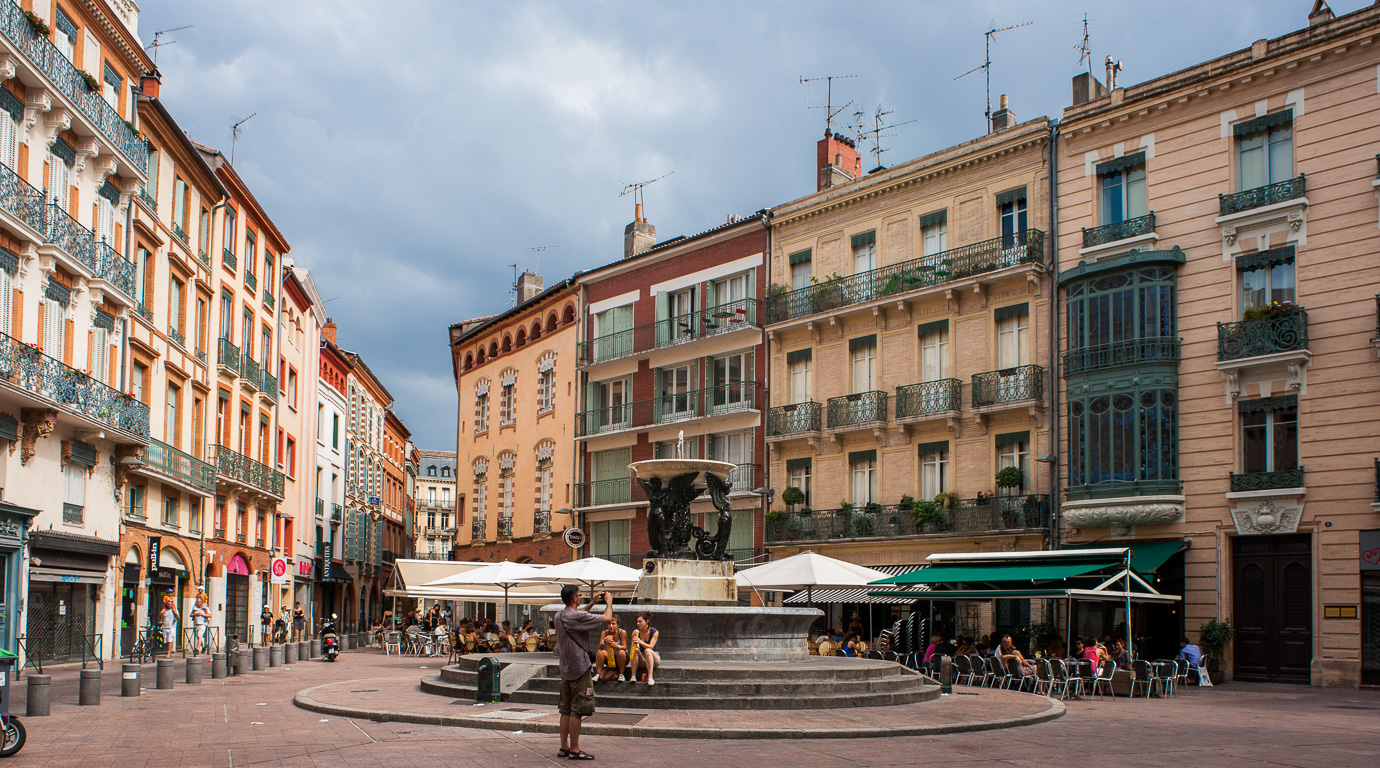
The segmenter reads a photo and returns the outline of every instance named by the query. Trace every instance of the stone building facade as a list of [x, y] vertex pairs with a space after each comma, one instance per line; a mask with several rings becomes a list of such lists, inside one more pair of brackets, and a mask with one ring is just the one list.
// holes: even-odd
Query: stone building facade
[[454, 547], [459, 527], [459, 513], [463, 498], [458, 492], [457, 457], [456, 451], [437, 451], [418, 449], [417, 454], [416, 530], [415, 545], [416, 557], [420, 559], [449, 560], [454, 557]]

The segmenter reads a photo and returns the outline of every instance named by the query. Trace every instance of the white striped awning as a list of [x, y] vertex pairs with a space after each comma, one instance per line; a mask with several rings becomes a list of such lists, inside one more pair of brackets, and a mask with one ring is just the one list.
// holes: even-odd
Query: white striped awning
[[[786, 598], [782, 603], [792, 605], [805, 605], [812, 601], [816, 604], [843, 603], [908, 605], [916, 599], [922, 599], [930, 591], [927, 585], [915, 585], [904, 591], [915, 591], [915, 598], [898, 596], [881, 597], [869, 595], [869, 592], [884, 589], [890, 592], [896, 592], [887, 585], [879, 585], [859, 588], [814, 590], [812, 595], [805, 590], [801, 590]], [[919, 569], [923, 565], [892, 565], [888, 566], [868, 566], [892, 576], [903, 574]]]

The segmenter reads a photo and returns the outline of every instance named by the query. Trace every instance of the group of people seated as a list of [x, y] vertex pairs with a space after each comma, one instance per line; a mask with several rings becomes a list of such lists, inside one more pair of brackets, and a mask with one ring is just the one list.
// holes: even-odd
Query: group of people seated
[[655, 686], [654, 669], [661, 659], [657, 647], [660, 632], [651, 625], [652, 612], [642, 611], [635, 615], [633, 631], [622, 629], [616, 615], [601, 633], [595, 664], [596, 675], [593, 680], [607, 682], [616, 680], [620, 682], [637, 681], [639, 666], [644, 667], [647, 686]]

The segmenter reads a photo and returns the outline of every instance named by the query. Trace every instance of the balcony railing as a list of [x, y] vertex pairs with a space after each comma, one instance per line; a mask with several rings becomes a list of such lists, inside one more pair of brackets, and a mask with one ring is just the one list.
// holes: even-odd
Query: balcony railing
[[261, 372], [259, 364], [247, 353], [243, 356], [242, 371], [242, 376], [251, 387], [259, 388], [261, 384]]
[[208, 463], [201, 461], [182, 451], [155, 439], [150, 441], [150, 445], [144, 451], [143, 463], [149, 468], [209, 492], [214, 492], [216, 485], [216, 468]]
[[1376, 502], [1380, 503], [1380, 458], [1374, 459], [1375, 465], [1375, 498]]
[[472, 540], [477, 542], [485, 540], [485, 522], [484, 518], [476, 518], [472, 520]]
[[738, 463], [735, 470], [730, 473], [729, 481], [732, 483], [732, 493], [748, 493], [764, 485], [765, 477], [762, 472], [762, 467], [754, 463]]
[[1043, 400], [1044, 367], [1036, 365], [1026, 365], [973, 375], [971, 387], [971, 402], [974, 407], [990, 406], [1034, 400]]
[[961, 410], [961, 381], [957, 379], [941, 379], [938, 380], [897, 387], [895, 409], [896, 419], [921, 417]]
[[95, 257], [95, 277], [106, 281], [128, 297], [133, 297], [135, 290], [135, 279], [136, 269], [134, 263], [123, 257], [116, 249], [111, 247], [104, 239], [97, 245]]
[[1181, 495], [1183, 487], [1182, 481], [1175, 478], [1144, 480], [1108, 481], [1066, 486], [1064, 490], [1066, 497], [1070, 501], [1138, 496]]
[[244, 281], [251, 294], [257, 291], [257, 276], [252, 272], [246, 271], [244, 275]]
[[[577, 483], [575, 487], [575, 505], [581, 507], [585, 507], [615, 504], [626, 504], [634, 501], [634, 482], [630, 477]], [[638, 487], [636, 499], [641, 501], [642, 493]]]
[[712, 416], [755, 409], [759, 406], [760, 388], [756, 381], [746, 381], [599, 408], [576, 414], [576, 436], [581, 437], [659, 424], [669, 423], [702, 416]]
[[261, 391], [270, 400], [276, 402], [278, 395], [278, 383], [277, 378], [266, 370], [262, 370], [261, 375], [262, 386]]
[[343, 509], [342, 505], [333, 503], [331, 507], [332, 512], [331, 517], [332, 522], [338, 523], [343, 520]]
[[550, 521], [551, 515], [550, 511], [542, 510], [537, 510], [534, 515], [534, 536], [547, 535], [550, 531]]
[[206, 266], [210, 266], [210, 258], [207, 250], [204, 246], [198, 248], [198, 256], [200, 261]]
[[237, 543], [242, 544], [246, 544], [246, 534], [242, 533], [237, 533], [235, 538], [236, 538]]
[[266, 539], [262, 537], [256, 537], [256, 546], [259, 548], [265, 548], [266, 544]]
[[1088, 248], [1144, 235], [1154, 232], [1156, 228], [1155, 215], [1153, 211], [1146, 215], [1108, 224], [1093, 228], [1082, 228], [1083, 247]]
[[783, 513], [766, 522], [765, 541], [770, 544], [841, 539], [891, 538], [903, 536], [949, 533], [980, 533], [1019, 530], [1040, 530], [1048, 528], [1050, 517], [1049, 497], [1045, 495], [992, 496], [981, 500], [964, 500], [953, 503], [949, 509], [935, 508], [923, 519], [912, 511], [895, 506], [874, 505], [849, 509], [815, 510], [808, 514]]
[[38, 33], [17, 4], [4, 0], [0, 5], [0, 30], [37, 68], [43, 72], [59, 91], [71, 101], [122, 154], [142, 173], [146, 173], [148, 146], [131, 125], [125, 121], [105, 100], [99, 89], [91, 89], [82, 75], [48, 38]]
[[214, 536], [215, 538], [224, 540], [226, 537], [226, 530], [222, 528], [215, 528], [214, 531]]
[[168, 332], [168, 338], [180, 347], [185, 348], [186, 344], [185, 335], [175, 328], [170, 328]]
[[880, 391], [870, 391], [831, 398], [827, 400], [828, 412], [827, 424], [831, 430], [887, 421], [888, 394]]
[[275, 298], [271, 290], [266, 287], [263, 291], [262, 295], [263, 299], [263, 304], [271, 311], [275, 309]]
[[1022, 237], [996, 238], [806, 287], [767, 298], [766, 322], [770, 324], [802, 318], [958, 280], [1025, 264], [1038, 264], [1044, 261], [1044, 232], [1030, 228]]
[[146, 185], [141, 185], [138, 191], [137, 196], [148, 208], [156, 214], [157, 212], [157, 200], [150, 193]]
[[281, 498], [284, 494], [284, 474], [224, 446], [214, 446], [217, 472], [221, 475], [243, 484], [251, 486], [271, 495]]
[[172, 228], [172, 232], [175, 238], [185, 246], [190, 247], [188, 234], [182, 226], [174, 224]]
[[46, 236], [47, 242], [57, 246], [65, 251], [73, 258], [93, 272], [95, 271], [95, 250], [96, 240], [93, 232], [80, 224], [73, 218], [56, 202], [51, 202], [47, 210], [47, 226]]
[[773, 407], [768, 411], [766, 432], [767, 436], [784, 436], [805, 433], [818, 432], [821, 428], [822, 404], [812, 401]]
[[130, 395], [123, 394], [88, 375], [44, 354], [37, 348], [0, 333], [0, 377], [34, 394], [53, 401], [60, 407], [144, 439], [149, 436], [149, 407]]
[[136, 302], [135, 309], [135, 313], [150, 323], [153, 321], [153, 314], [152, 309], [141, 302]]
[[80, 525], [84, 524], [84, 506], [70, 503], [63, 503], [63, 520], [64, 524]]
[[318, 519], [324, 517], [324, 513], [325, 505], [324, 500], [320, 498], [315, 498], [315, 515]]
[[194, 355], [197, 360], [204, 364], [207, 362], [207, 354], [205, 350], [198, 347], [195, 351]]
[[1301, 174], [1296, 178], [1232, 194], [1219, 194], [1219, 215], [1224, 216], [1302, 197], [1306, 194], [1305, 174]]
[[239, 348], [228, 339], [223, 337], [218, 340], [218, 364], [237, 376], [240, 374], [242, 357]]
[[610, 333], [578, 343], [578, 363], [583, 366], [624, 357], [658, 348], [667, 347], [738, 330], [761, 327], [763, 316], [761, 303], [756, 299], [742, 299], [671, 318]]
[[30, 185], [16, 174], [7, 166], [0, 164], [0, 208], [13, 215], [37, 232], [46, 234], [45, 198], [43, 192]]
[[1238, 474], [1230, 473], [1230, 491], [1235, 492], [1242, 492], [1304, 488], [1304, 468], [1300, 467], [1296, 469], [1268, 472], [1258, 472]]
[[1089, 371], [1115, 367], [1138, 365], [1146, 363], [1178, 363], [1180, 353], [1180, 339], [1173, 337], [1153, 337], [1127, 340], [1078, 348], [1063, 354], [1063, 373], [1065, 377]]
[[1309, 346], [1307, 314], [1303, 309], [1271, 316], [1231, 323], [1218, 323], [1218, 361], [1235, 360], [1292, 351], [1307, 350]]
[[237, 258], [233, 251], [226, 247], [223, 251], [223, 263], [225, 267], [232, 271], [237, 271]]
[[512, 518], [500, 516], [497, 521], [497, 535], [500, 540], [510, 540], [512, 537]]

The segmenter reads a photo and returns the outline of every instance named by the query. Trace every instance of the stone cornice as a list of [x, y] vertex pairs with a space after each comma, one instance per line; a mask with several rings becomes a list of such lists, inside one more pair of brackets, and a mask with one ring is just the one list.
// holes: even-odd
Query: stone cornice
[[96, 0], [82, 0], [82, 5], [106, 35], [117, 47], [137, 76], [152, 71], [154, 67], [152, 62], [144, 52], [137, 40], [131, 40], [132, 36], [122, 22], [111, 17], [105, 4]]

